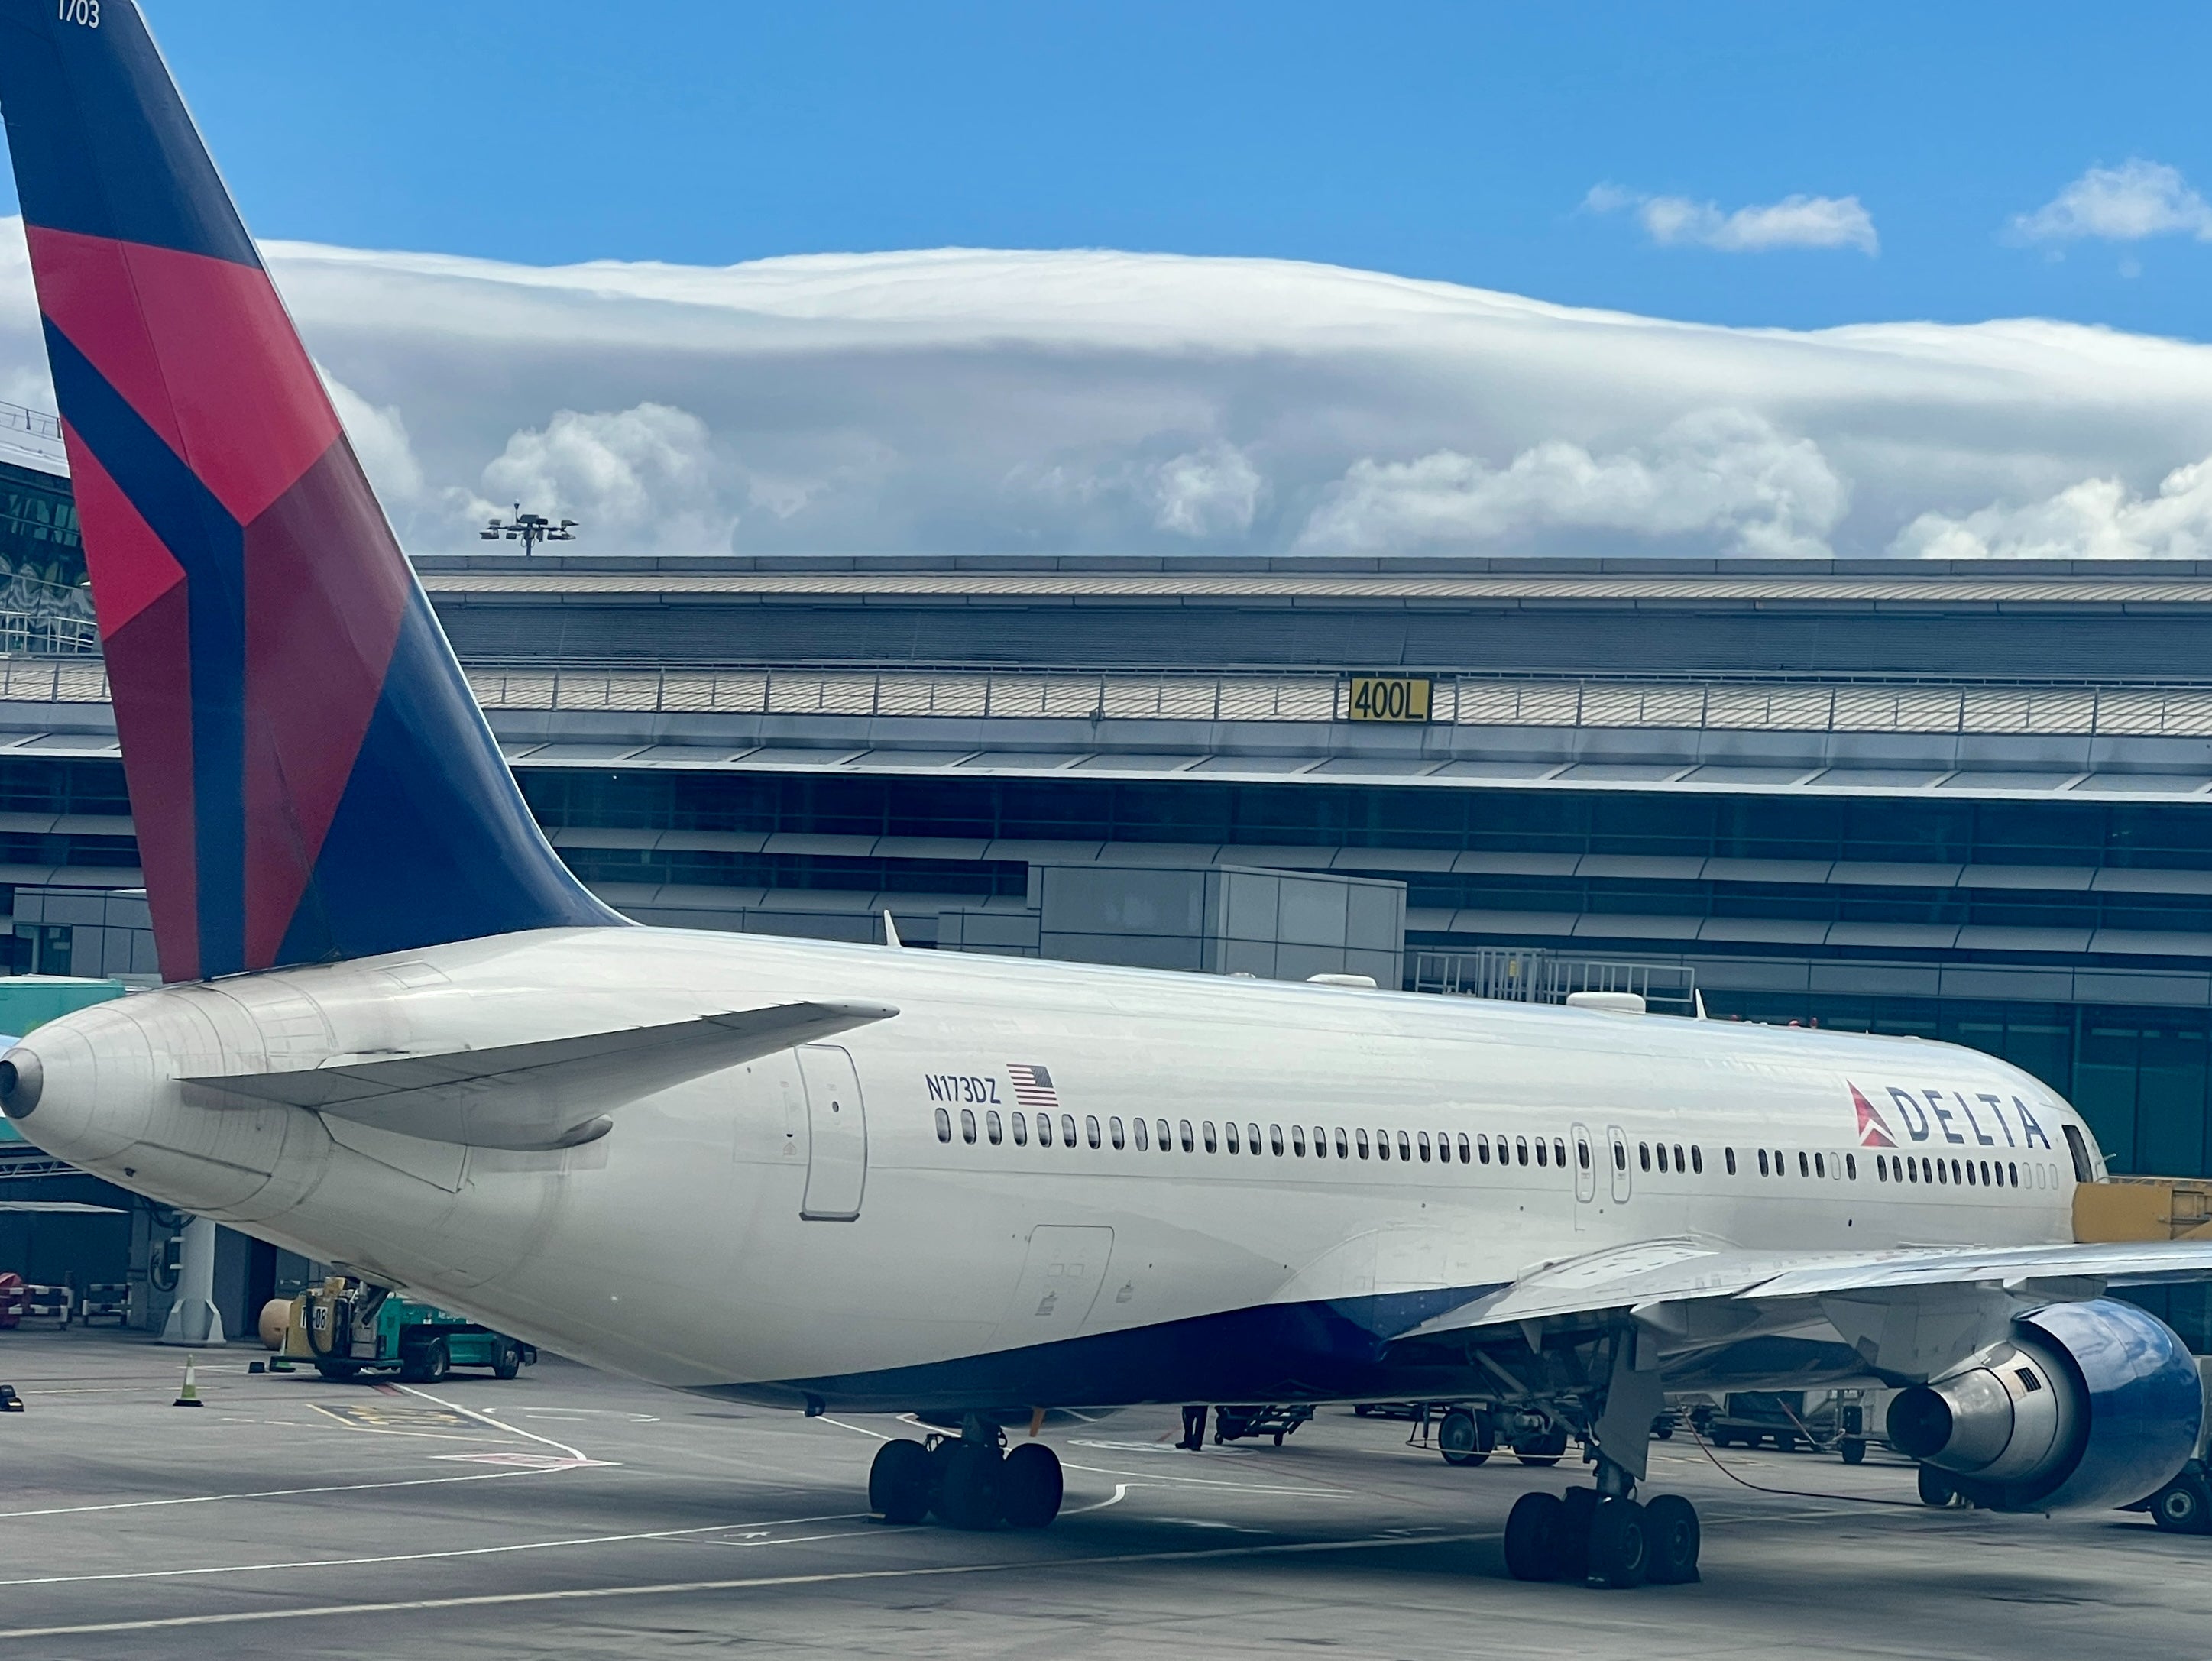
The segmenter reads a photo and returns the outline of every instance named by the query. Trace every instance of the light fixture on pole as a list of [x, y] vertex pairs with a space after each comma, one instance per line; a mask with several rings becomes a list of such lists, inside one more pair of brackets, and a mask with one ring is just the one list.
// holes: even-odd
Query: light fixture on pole
[[495, 516], [489, 521], [487, 528], [479, 532], [480, 540], [520, 540], [526, 557], [530, 556], [538, 544], [573, 541], [576, 521], [566, 518], [556, 522], [541, 514], [523, 513], [517, 502], [512, 520], [505, 521]]

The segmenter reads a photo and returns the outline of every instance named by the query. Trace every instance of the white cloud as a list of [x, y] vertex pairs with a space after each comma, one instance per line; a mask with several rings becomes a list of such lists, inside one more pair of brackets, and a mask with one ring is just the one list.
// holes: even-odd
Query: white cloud
[[2019, 557], [2147, 559], [2212, 557], [2212, 458], [2175, 469], [2160, 481], [2154, 495], [2137, 496], [2118, 478], [2088, 478], [2038, 502], [2013, 506], [1994, 504], [1958, 518], [1931, 511], [1918, 517], [1900, 533], [1893, 551], [1904, 556], [1940, 558]]
[[[344, 416], [408, 546], [423, 551], [477, 550], [476, 514], [525, 505], [582, 520], [579, 551], [1281, 551], [1400, 534], [1436, 546], [1479, 540], [1535, 553], [1620, 555], [1830, 547], [1840, 554], [1883, 554], [1926, 514], [1966, 523], [1992, 503], [2041, 503], [2092, 479], [2152, 499], [2164, 475], [2212, 455], [2212, 347], [2044, 321], [1878, 325], [1815, 332], [1727, 329], [1562, 307], [1504, 294], [1307, 264], [1085, 252], [939, 251], [769, 260], [720, 270], [604, 262], [559, 269], [274, 243], [265, 252], [317, 360], [345, 390]], [[0, 387], [43, 386], [43, 354], [15, 222], [0, 221]]]
[[1366, 551], [1446, 546], [1490, 551], [1510, 549], [1533, 532], [1557, 529], [1629, 532], [1651, 538], [1696, 538], [1707, 548], [1773, 557], [1827, 554], [1826, 538], [1843, 516], [1848, 488], [1811, 441], [1785, 436], [1757, 415], [1722, 408], [1697, 412], [1669, 424], [1647, 447], [1595, 455], [1579, 445], [1554, 441], [1523, 451], [1502, 467], [1447, 449], [1403, 464], [1364, 459], [1353, 465], [1309, 523], [1303, 541], [1313, 549]]
[[1871, 216], [1856, 196], [1836, 198], [1793, 194], [1777, 202], [1724, 211], [1716, 204], [1678, 196], [1639, 194], [1603, 183], [1586, 193], [1584, 210], [1602, 214], [1631, 209], [1653, 242], [1661, 246], [1695, 245], [1729, 252], [1763, 252], [1778, 249], [1855, 247], [1871, 257], [1879, 252], [1879, 238]]
[[492, 500], [476, 498], [463, 510], [471, 522], [508, 511], [514, 505], [553, 519], [574, 518], [596, 544], [629, 550], [713, 551], [726, 548], [737, 516], [722, 507], [707, 427], [696, 416], [664, 405], [648, 402], [617, 412], [558, 411], [544, 429], [514, 432], [501, 454], [483, 469], [482, 486]]
[[2091, 167], [2034, 213], [2015, 216], [2008, 228], [2014, 240], [2055, 243], [2088, 239], [2130, 242], [2166, 234], [2188, 234], [2198, 240], [2212, 240], [2212, 208], [2175, 167], [2136, 157], [2116, 167]]
[[1198, 540], [1242, 536], [1250, 529], [1265, 488], [1265, 480], [1243, 452], [1231, 445], [1218, 444], [1176, 456], [1152, 471], [1151, 493], [1155, 508], [1153, 523], [1159, 529]]

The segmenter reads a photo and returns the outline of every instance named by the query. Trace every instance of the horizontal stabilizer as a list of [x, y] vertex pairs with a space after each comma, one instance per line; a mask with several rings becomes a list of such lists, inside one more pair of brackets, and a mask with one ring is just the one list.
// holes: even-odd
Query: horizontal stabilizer
[[744, 1062], [897, 1014], [896, 1007], [881, 1003], [842, 1001], [795, 1002], [660, 1025], [446, 1053], [349, 1058], [313, 1068], [180, 1080], [201, 1091], [313, 1110], [382, 1129], [433, 1141], [504, 1149], [536, 1150], [572, 1146], [605, 1133], [604, 1115], [624, 1104]]

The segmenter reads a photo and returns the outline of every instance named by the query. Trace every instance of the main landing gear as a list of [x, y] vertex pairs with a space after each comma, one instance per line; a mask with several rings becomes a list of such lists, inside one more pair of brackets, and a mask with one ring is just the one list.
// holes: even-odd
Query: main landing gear
[[1601, 1464], [1597, 1488], [1576, 1488], [1563, 1495], [1534, 1492], [1520, 1497], [1508, 1516], [1504, 1551], [1509, 1573], [1516, 1579], [1534, 1581], [1565, 1580], [1610, 1588], [1630, 1588], [1644, 1584], [1682, 1584], [1698, 1580], [1701, 1529], [1693, 1505], [1680, 1495], [1664, 1494], [1640, 1506], [1632, 1496], [1632, 1485], [1618, 1468]]
[[1060, 1510], [1063, 1493], [1060, 1464], [1053, 1449], [1039, 1442], [1024, 1442], [1007, 1451], [1000, 1427], [971, 1414], [958, 1436], [931, 1436], [926, 1442], [902, 1439], [885, 1442], [872, 1465], [869, 1484], [870, 1509], [888, 1523], [912, 1524], [931, 1515], [945, 1525], [965, 1530], [988, 1530], [1003, 1524], [1018, 1529], [1040, 1529], [1052, 1523]]

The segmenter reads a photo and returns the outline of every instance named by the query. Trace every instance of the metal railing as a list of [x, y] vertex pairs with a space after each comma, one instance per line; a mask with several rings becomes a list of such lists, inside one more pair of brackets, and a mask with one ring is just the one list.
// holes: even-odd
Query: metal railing
[[[829, 715], [1324, 724], [1349, 719], [1349, 679], [1325, 675], [1193, 674], [942, 668], [889, 671], [796, 668], [547, 667], [476, 665], [466, 672], [479, 702], [488, 709]], [[1434, 682], [1431, 726], [1869, 733], [2212, 736], [2212, 686], [1955, 685], [1878, 683], [1546, 681], [1464, 678]], [[66, 702], [106, 698], [105, 679], [58, 677], [47, 658], [96, 651], [96, 632], [90, 618], [0, 611], [0, 650], [33, 654], [28, 679], [12, 664], [0, 667], [0, 697]]]
[[1567, 957], [1543, 949], [1484, 948], [1470, 952], [1416, 952], [1411, 988], [1413, 991], [1528, 1002], [1562, 1003], [1572, 992], [1629, 992], [1643, 998], [1650, 1009], [1687, 1016], [1696, 1012], [1694, 967]]

